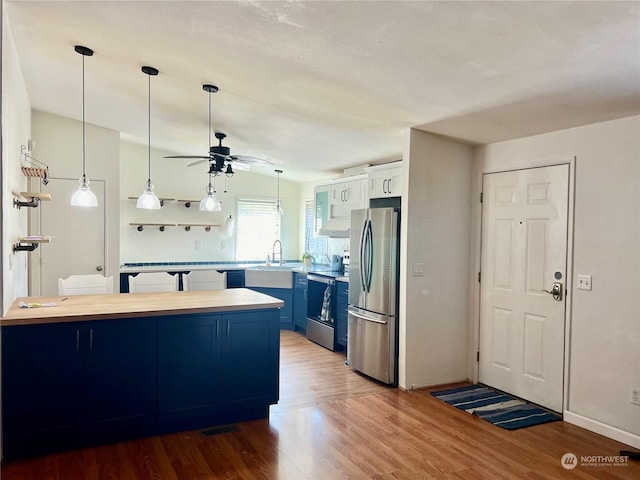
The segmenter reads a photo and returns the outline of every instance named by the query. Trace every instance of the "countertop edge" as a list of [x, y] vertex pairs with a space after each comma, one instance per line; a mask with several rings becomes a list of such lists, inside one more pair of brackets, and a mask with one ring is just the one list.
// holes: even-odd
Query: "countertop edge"
[[[83, 295], [66, 297], [66, 301], [62, 304], [60, 297], [28, 297], [16, 299], [5, 317], [0, 318], [0, 326], [5, 327], [12, 326], [74, 322], [193, 314], [204, 313], [216, 313], [279, 308], [285, 306], [283, 301], [267, 295], [247, 289], [230, 289], [226, 290], [203, 292], [175, 292], [131, 294], [96, 295]], [[20, 301], [38, 303], [57, 302], [57, 307], [21, 308], [17, 305]], [[147, 302], [153, 302], [151, 308]], [[99, 311], [102, 305], [105, 311]]]

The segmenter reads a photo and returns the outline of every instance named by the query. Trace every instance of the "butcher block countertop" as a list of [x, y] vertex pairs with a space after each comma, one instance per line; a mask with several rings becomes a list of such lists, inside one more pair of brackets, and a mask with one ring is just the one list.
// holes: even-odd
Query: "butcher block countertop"
[[[207, 291], [187, 291], [152, 293], [128, 293], [124, 294], [32, 297], [17, 298], [6, 315], [0, 319], [0, 326], [23, 325], [109, 319], [205, 313], [276, 308], [284, 307], [284, 302], [276, 298], [244, 288]], [[57, 306], [28, 308], [19, 308], [19, 302], [43, 304], [54, 303]]]

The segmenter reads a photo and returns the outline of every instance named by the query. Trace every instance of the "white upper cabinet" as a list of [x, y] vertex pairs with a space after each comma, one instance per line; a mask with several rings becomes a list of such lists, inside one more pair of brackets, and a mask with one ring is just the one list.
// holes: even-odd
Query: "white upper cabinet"
[[403, 173], [402, 162], [392, 162], [394, 163], [370, 167], [367, 168], [368, 174], [368, 184], [369, 198], [374, 198], [397, 197], [402, 195], [402, 175]]
[[331, 205], [346, 206], [353, 208], [365, 208], [367, 199], [367, 182], [365, 177], [361, 179], [345, 181], [332, 184], [331, 187], [330, 201]]

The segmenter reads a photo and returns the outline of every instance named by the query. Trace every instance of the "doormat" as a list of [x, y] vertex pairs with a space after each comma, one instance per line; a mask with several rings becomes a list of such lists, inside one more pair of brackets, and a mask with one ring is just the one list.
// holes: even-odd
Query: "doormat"
[[525, 401], [486, 386], [475, 384], [466, 387], [430, 392], [433, 396], [457, 408], [478, 416], [504, 429], [512, 430], [560, 420], [561, 416]]

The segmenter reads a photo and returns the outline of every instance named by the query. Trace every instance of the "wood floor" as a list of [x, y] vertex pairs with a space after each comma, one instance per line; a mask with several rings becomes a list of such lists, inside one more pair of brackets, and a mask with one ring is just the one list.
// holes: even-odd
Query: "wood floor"
[[269, 419], [238, 424], [235, 431], [207, 436], [198, 431], [185, 432], [3, 464], [1, 480], [148, 480], [275, 479], [375, 479], [413, 480], [422, 479], [640, 479], [640, 462], [629, 461], [625, 466], [601, 466], [579, 465], [573, 470], [564, 470], [559, 459], [567, 452], [579, 457], [617, 455], [624, 445], [564, 422], [557, 422], [509, 432], [434, 399], [427, 390], [405, 392], [374, 383], [351, 371], [344, 364], [344, 353], [333, 353], [311, 343], [298, 333], [282, 331], [281, 372], [281, 402], [273, 407]]

